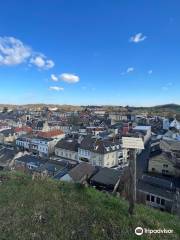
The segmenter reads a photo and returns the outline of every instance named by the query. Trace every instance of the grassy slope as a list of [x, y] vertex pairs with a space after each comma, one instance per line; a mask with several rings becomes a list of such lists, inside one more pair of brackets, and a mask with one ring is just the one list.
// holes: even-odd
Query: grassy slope
[[[140, 205], [136, 206], [135, 216], [129, 217], [127, 213], [127, 202], [115, 197], [110, 196], [102, 193], [90, 188], [84, 188], [78, 185], [69, 184], [50, 180], [40, 180], [32, 181], [30, 177], [25, 176], [21, 174], [11, 174], [6, 175], [9, 179], [0, 184], [0, 239], [8, 240], [10, 239], [15, 240], [20, 239], [24, 240], [31, 239], [56, 240], [80, 239], [78, 240], [89, 239], [95, 240], [102, 239], [120, 239], [124, 240], [129, 239], [180, 239], [180, 218], [148, 208]], [[165, 235], [145, 235], [142, 237], [135, 236], [134, 229], [138, 226], [154, 229], [163, 228], [174, 229], [175, 233], [173, 236]]]

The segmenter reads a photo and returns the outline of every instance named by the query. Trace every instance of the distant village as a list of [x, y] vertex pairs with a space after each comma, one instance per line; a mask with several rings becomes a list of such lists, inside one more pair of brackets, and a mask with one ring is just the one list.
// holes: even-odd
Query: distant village
[[64, 181], [78, 183], [84, 183], [101, 191], [112, 193], [117, 192], [126, 199], [126, 194], [124, 190], [120, 191], [121, 185], [123, 184], [125, 172], [129, 165], [129, 150], [122, 145], [122, 138], [126, 136], [135, 136], [142, 139], [144, 144], [144, 149], [136, 151], [136, 202], [174, 214], [180, 215], [180, 122], [174, 117], [167, 117], [156, 115], [151, 115], [146, 112], [139, 114], [128, 108], [117, 107], [108, 111], [103, 107], [89, 106], [83, 107], [79, 110], [66, 111], [56, 107], [41, 107], [18, 107], [11, 109], [8, 107], [3, 107], [0, 111], [0, 171], [19, 171], [31, 174], [33, 178], [44, 176], [60, 181]]

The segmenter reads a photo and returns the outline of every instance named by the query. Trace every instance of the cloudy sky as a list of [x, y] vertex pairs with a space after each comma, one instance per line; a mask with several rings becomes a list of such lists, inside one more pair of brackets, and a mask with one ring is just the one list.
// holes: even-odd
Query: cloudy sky
[[2, 0], [0, 7], [1, 12], [0, 17], [0, 103], [13, 103], [17, 104], [32, 103], [86, 104], [105, 104], [147, 106], [166, 103], [180, 103], [180, 13], [180, 0], [153, 0], [149, 1], [143, 0], [75, 0], [30, 0]]

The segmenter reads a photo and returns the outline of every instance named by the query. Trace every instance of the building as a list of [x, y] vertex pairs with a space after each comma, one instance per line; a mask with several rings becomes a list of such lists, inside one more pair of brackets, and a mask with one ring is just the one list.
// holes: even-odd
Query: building
[[100, 168], [100, 169], [90, 180], [90, 182], [91, 186], [95, 187], [99, 190], [103, 190], [112, 192], [114, 189], [114, 188], [118, 182], [120, 178], [121, 174], [121, 172], [117, 170], [108, 168]]
[[55, 155], [62, 158], [78, 161], [78, 150], [79, 144], [78, 139], [72, 138], [67, 138], [63, 139], [59, 141], [58, 142], [55, 147]]
[[180, 130], [180, 122], [175, 119], [170, 123], [170, 127], [173, 128], [177, 128], [175, 129]]
[[104, 140], [95, 138], [88, 136], [82, 140], [78, 149], [79, 162], [80, 161], [85, 161], [90, 163], [95, 166], [110, 167], [118, 166], [119, 162], [119, 158], [123, 157], [122, 156], [122, 151], [120, 143], [118, 140], [111, 141], [109, 140]]
[[27, 150], [31, 152], [35, 155], [37, 155], [41, 157], [48, 157], [54, 153], [54, 149], [57, 142], [57, 140], [55, 139], [50, 138], [46, 138], [32, 137], [33, 138], [27, 137], [21, 137], [16, 139], [16, 145], [18, 148], [19, 149], [23, 150]]
[[151, 141], [150, 145], [151, 149], [150, 152], [151, 150], [151, 154], [158, 152], [162, 151], [161, 150], [160, 146], [161, 138], [161, 137], [154, 135], [151, 136]]
[[31, 134], [32, 132], [32, 128], [27, 126], [23, 126], [21, 127], [16, 127], [15, 130], [14, 130], [17, 135], [20, 136], [28, 134]]
[[143, 135], [144, 145], [150, 140], [151, 136], [151, 126], [137, 126], [133, 128], [133, 132], [141, 133]]
[[114, 112], [110, 112], [109, 115], [110, 120], [111, 118], [112, 123], [114, 123], [120, 121], [127, 121], [128, 119], [126, 110], [125, 112], [123, 111], [119, 111], [121, 112], [117, 111], [117, 113], [115, 110]]
[[172, 176], [176, 177], [180, 177], [180, 158], [176, 158], [173, 154], [167, 152], [163, 152], [163, 153], [157, 155], [150, 158], [149, 161], [148, 171], [150, 172], [157, 173], [164, 175]]
[[17, 134], [15, 133], [14, 128], [10, 128], [12, 129], [8, 129], [0, 131], [0, 143], [5, 143], [5, 144], [9, 143], [13, 143], [16, 139], [17, 138]]
[[79, 164], [72, 169], [60, 179], [63, 181], [74, 182], [84, 183], [82, 182], [88, 181], [91, 177], [93, 175], [97, 172], [97, 169], [89, 163], [83, 162]]
[[163, 120], [163, 128], [164, 130], [168, 130], [170, 126], [169, 119], [165, 118]]
[[24, 170], [34, 171], [38, 171], [39, 168], [44, 165], [46, 161], [31, 155], [27, 155], [29, 154], [25, 155], [19, 157], [15, 159], [15, 169], [17, 170], [26, 171]]
[[148, 206], [172, 213], [178, 213], [180, 199], [179, 198], [179, 188], [177, 188], [173, 180], [172, 179], [154, 176], [148, 175], [144, 175], [141, 177], [143, 178], [138, 181], [137, 188], [137, 201], [138, 203], [142, 203]]
[[39, 131], [37, 135], [38, 137], [45, 138], [59, 139], [59, 140], [65, 137], [65, 136], [64, 132], [60, 130], [54, 129], [55, 130], [43, 131]]

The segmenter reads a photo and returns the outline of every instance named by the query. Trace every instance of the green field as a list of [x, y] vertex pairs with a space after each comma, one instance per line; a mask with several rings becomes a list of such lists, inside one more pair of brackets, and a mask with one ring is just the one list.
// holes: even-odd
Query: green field
[[[64, 183], [49, 179], [32, 181], [30, 176], [26, 176], [18, 173], [1, 173], [0, 176], [1, 181], [0, 186], [0, 239], [9, 240], [16, 240], [20, 239], [25, 240], [35, 239], [50, 240], [67, 240], [71, 239], [78, 240], [98, 240], [103, 239], [116, 240], [120, 239], [124, 240], [143, 239], [180, 239], [180, 218], [172, 215], [154, 210], [141, 205], [137, 205], [135, 211], [135, 215], [129, 218], [128, 211], [128, 206], [127, 202], [119, 198], [111, 196], [107, 194], [99, 192], [91, 188], [84, 187], [80, 185]], [[173, 229], [175, 234], [145, 234], [140, 237], [134, 234], [134, 229], [138, 226], [153, 229]]]

